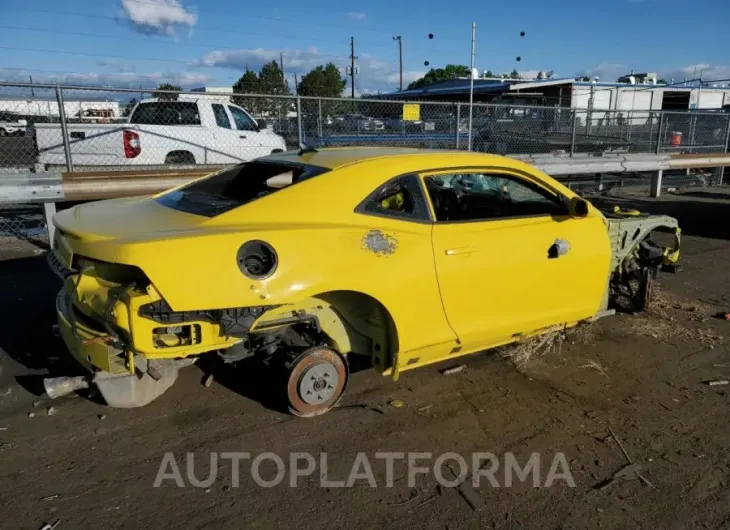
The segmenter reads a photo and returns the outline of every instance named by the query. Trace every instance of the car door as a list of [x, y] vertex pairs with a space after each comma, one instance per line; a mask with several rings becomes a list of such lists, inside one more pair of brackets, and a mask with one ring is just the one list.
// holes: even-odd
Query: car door
[[555, 191], [545, 187], [537, 176], [490, 168], [441, 172], [423, 176], [435, 220], [432, 235], [435, 260], [442, 299], [448, 320], [466, 349], [489, 347], [511, 340], [519, 335], [553, 325], [584, 319], [596, 313], [606, 293], [611, 254], [608, 236], [599, 213], [591, 207], [588, 217], [578, 218], [569, 216], [567, 200]]
[[267, 132], [261, 131], [253, 118], [241, 108], [232, 105], [228, 105], [228, 110], [232, 117], [239, 140], [239, 144], [243, 158], [247, 160], [271, 154], [272, 150], [280, 147], [279, 144], [274, 142], [275, 136]]
[[211, 106], [216, 125], [215, 134], [215, 141], [212, 145], [208, 145], [206, 149], [206, 155], [204, 163], [213, 164], [238, 163], [249, 159], [241, 148], [241, 141], [239, 132], [234, 128], [233, 121], [226, 108], [226, 105], [222, 103], [212, 103]]

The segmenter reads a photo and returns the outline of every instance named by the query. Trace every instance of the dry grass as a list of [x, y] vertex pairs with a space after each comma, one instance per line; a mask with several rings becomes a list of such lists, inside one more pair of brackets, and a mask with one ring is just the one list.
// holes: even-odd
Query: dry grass
[[711, 348], [723, 340], [723, 336], [705, 326], [698, 325], [708, 321], [713, 310], [709, 305], [696, 301], [683, 300], [671, 291], [659, 289], [655, 284], [650, 306], [645, 314], [636, 316], [630, 319], [630, 331], [636, 334], [668, 342], [691, 342]]
[[498, 348], [497, 351], [501, 358], [510, 362], [520, 371], [524, 371], [532, 360], [551, 354], [561, 355], [563, 343], [574, 345], [579, 344], [586, 345], [595, 342], [597, 325], [590, 323], [584, 323], [572, 328], [555, 328], [538, 335], [523, 339], [515, 343]]
[[580, 366], [580, 368], [586, 368], [593, 369], [597, 371], [602, 375], [607, 378], [608, 378], [608, 374], [607, 376], [605, 369], [601, 366], [599, 362], [591, 359], [587, 363]]
[[531, 359], [555, 352], [559, 354], [562, 348], [562, 344], [566, 339], [566, 333], [562, 330], [553, 330], [533, 337], [527, 338], [516, 343], [499, 349], [499, 353], [502, 358], [510, 361], [520, 370], [526, 368]]

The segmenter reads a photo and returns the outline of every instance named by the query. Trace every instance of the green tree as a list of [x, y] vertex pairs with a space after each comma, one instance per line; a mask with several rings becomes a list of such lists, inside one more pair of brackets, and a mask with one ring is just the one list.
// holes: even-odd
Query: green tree
[[661, 78], [657, 80], [657, 84], [669, 85], [667, 84], [669, 84], [665, 79]]
[[512, 79], [521, 79], [521, 77], [519, 73], [516, 69], [512, 69], [514, 70], [509, 74], [509, 78]]
[[[260, 90], [264, 94], [282, 96], [289, 96], [291, 93], [289, 86], [278, 63], [273, 59], [270, 63], [264, 64], [258, 76], [258, 82]], [[276, 98], [265, 98], [262, 103], [263, 111], [267, 113], [272, 117], [285, 117], [287, 112], [293, 108], [293, 104], [291, 99]]]
[[408, 89], [422, 88], [432, 84], [453, 79], [460, 77], [466, 77], [470, 75], [469, 67], [462, 65], [456, 65], [450, 64], [443, 68], [431, 69], [422, 77], [408, 85]]
[[156, 98], [170, 100], [178, 100], [178, 94], [173, 94], [158, 92], [159, 91], [175, 91], [179, 92], [183, 89], [179, 86], [174, 85], [167, 83], [163, 83], [158, 86], [157, 91], [153, 92], [153, 97]]
[[304, 96], [327, 97], [341, 97], [343, 91], [346, 85], [346, 80], [342, 78], [339, 68], [334, 63], [330, 62], [323, 66], [321, 65], [316, 67], [302, 77], [298, 87], [298, 94]]
[[[297, 93], [303, 96], [337, 98], [341, 97], [347, 81], [342, 78], [339, 68], [331, 62], [323, 66], [319, 65], [303, 76], [298, 86]], [[341, 113], [342, 104], [335, 101], [325, 100], [318, 101], [312, 100], [303, 100], [302, 103], [304, 116], [316, 116], [323, 117]]]
[[[247, 68], [244, 73], [232, 86], [234, 94], [259, 94], [262, 92], [259, 81], [259, 78], [256, 72], [252, 71]], [[262, 111], [262, 107], [263, 99], [259, 97], [248, 97], [237, 95], [233, 95], [231, 99], [233, 103], [244, 108], [253, 115], [258, 116]]]
[[491, 77], [495, 77], [494, 73], [490, 70], [487, 70], [485, 74], [484, 73], [484, 77], [491, 78]]

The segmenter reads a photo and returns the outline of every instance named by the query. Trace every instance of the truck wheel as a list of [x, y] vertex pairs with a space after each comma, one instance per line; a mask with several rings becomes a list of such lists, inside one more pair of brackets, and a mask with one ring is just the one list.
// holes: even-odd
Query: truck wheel
[[172, 152], [167, 155], [165, 159], [165, 164], [176, 164], [180, 165], [185, 164], [196, 164], [195, 159], [192, 153], [186, 152]]
[[322, 346], [314, 346], [295, 356], [285, 363], [286, 373], [286, 393], [289, 411], [295, 416], [307, 418], [325, 413], [337, 404], [344, 392], [348, 377], [348, 368], [345, 360], [340, 354], [329, 348]]

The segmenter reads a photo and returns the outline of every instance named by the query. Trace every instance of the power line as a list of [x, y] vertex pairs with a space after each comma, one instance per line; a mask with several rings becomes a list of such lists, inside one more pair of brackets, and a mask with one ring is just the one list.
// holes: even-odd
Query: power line
[[[59, 76], [83, 76], [96, 75], [100, 77], [111, 78], [118, 78], [117, 82], [123, 82], [125, 77], [134, 77], [134, 79], [149, 79], [154, 81], [158, 84], [166, 82], [179, 82], [183, 81], [179, 79], [174, 79], [175, 73], [162, 73], [157, 76], [138, 74], [136, 72], [116, 73], [105, 73], [99, 74], [84, 72], [61, 70], [51, 70], [30, 68], [10, 67], [0, 67], [0, 71], [18, 71], [17, 76], [19, 79], [4, 82], [15, 83], [23, 83], [20, 78], [30, 73], [53, 74]], [[126, 87], [105, 86], [98, 84], [89, 84], [89, 88], [105, 88], [112, 92], [116, 89]], [[154, 91], [158, 87], [144, 87], [142, 91]], [[314, 88], [327, 88], [323, 85], [315, 85]], [[44, 84], [40, 80], [37, 84]], [[260, 85], [266, 87], [266, 84]], [[279, 86], [275, 84], [271, 86]]]
[[[92, 33], [67, 31], [52, 29], [27, 27], [0, 25], [0, 29], [5, 29], [23, 31], [30, 31], [89, 37], [131, 41], [139, 43], [139, 38], [96, 34]], [[197, 48], [213, 48], [235, 50], [242, 50], [243, 48], [210, 43], [203, 43], [195, 44], [153, 39], [154, 43]], [[345, 56], [329, 54], [324, 54], [317, 52], [317, 57], [328, 57], [344, 59], [348, 59], [350, 56]], [[269, 36], [262, 34], [248, 33], [252, 35]], [[300, 38], [299, 40], [311, 42], [311, 40]], [[341, 43], [341, 41], [336, 42]]]
[[[64, 11], [19, 7], [15, 7], [20, 11], [25, 11], [33, 13], [43, 13], [47, 14], [111, 20], [118, 22], [127, 20], [124, 17]], [[199, 26], [195, 25], [195, 31], [206, 31], [220, 33], [228, 33], [244, 35], [251, 35], [252, 33], [247, 31], [233, 30], [210, 26]], [[237, 18], [250, 19], [272, 20], [282, 22], [296, 24], [301, 24], [301, 20], [283, 19], [279, 17], [272, 17], [253, 15], [237, 15]], [[312, 22], [307, 23], [311, 26], [334, 27], [342, 30], [342, 24], [332, 24]], [[376, 34], [385, 38], [389, 34], [378, 30], [373, 30], [365, 28], [359, 28], [358, 31]], [[379, 46], [374, 44], [373, 48], [381, 48], [386, 49], [385, 45]], [[272, 36], [269, 34], [262, 36]], [[139, 2], [142, 3], [150, 3], [148, 2]]]
[[81, 56], [119, 59], [165, 62], [192, 65], [190, 60], [180, 60], [160, 58], [130, 56], [110, 55], [68, 51], [18, 47], [0, 46], [0, 49], [19, 51], [30, 51], [42, 53], [46, 53], [61, 54]]
[[[249, 18], [267, 20], [272, 20], [297, 24], [301, 24], [301, 20], [295, 20], [272, 16], [256, 15], [236, 15], [237, 17], [244, 18]], [[165, 6], [169, 6], [168, 3], [150, 0], [125, 0], [128, 2], [141, 4]], [[309, 22], [306, 24], [314, 26], [333, 27], [341, 29], [343, 24], [315, 22]], [[358, 28], [361, 31], [383, 35], [388, 34], [379, 30], [364, 28]], [[349, 14], [349, 11], [333, 11], [328, 8], [327, 13], [338, 13], [346, 15]], [[245, 34], [248, 32], [239, 32]], [[309, 8], [308, 11], [312, 11]]]

